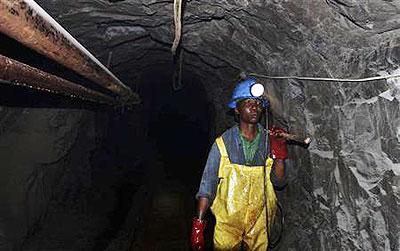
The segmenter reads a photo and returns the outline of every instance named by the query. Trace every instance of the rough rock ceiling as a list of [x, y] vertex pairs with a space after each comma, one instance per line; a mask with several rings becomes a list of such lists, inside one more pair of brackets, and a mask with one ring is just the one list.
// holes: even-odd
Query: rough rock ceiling
[[[391, 82], [379, 81], [358, 84], [281, 81], [270, 83], [272, 91], [279, 98], [275, 107], [282, 107], [277, 116], [293, 131], [310, 134], [316, 139], [308, 150], [294, 147], [290, 150], [295, 163], [289, 169], [291, 184], [285, 194], [287, 227], [281, 250], [400, 250], [400, 164], [400, 114], [396, 81]], [[400, 2], [385, 0], [312, 0], [289, 1], [285, 0], [257, 1], [238, 0], [222, 1], [201, 1], [186, 1], [183, 22], [184, 73], [196, 76], [204, 85], [217, 113], [218, 127], [223, 128], [230, 123], [224, 106], [240, 71], [253, 72], [272, 75], [295, 75], [345, 77], [356, 78], [392, 73], [399, 67]], [[39, 4], [53, 16], [105, 64], [112, 51], [111, 69], [129, 85], [141, 83], [141, 73], [148, 71], [162, 71], [172, 64], [171, 46], [173, 39], [172, 1], [114, 1], [84, 0], [75, 1], [39, 0]]]
[[[221, 1], [214, 3], [207, 1], [187, 1], [185, 7], [183, 49], [189, 54], [193, 54], [215, 68], [224, 67], [231, 67], [235, 69], [254, 70], [279, 74], [283, 65], [291, 65], [300, 60], [296, 56], [306, 53], [316, 56], [321, 56], [325, 65], [324, 55], [352, 54], [343, 49], [354, 50], [353, 55], [366, 47], [378, 46], [396, 36], [394, 31], [398, 28], [398, 6], [391, 1], [326, 1], [298, 1], [294, 2], [284, 1]], [[106, 59], [108, 52], [113, 51], [113, 67], [125, 72], [136, 65], [144, 67], [143, 61], [153, 64], [169, 62], [170, 56], [167, 49], [173, 41], [172, 10], [172, 1], [119, 1], [115, 3], [111, 1], [76, 1], [67, 3], [58, 1], [37, 1], [80, 40], [101, 58]], [[348, 53], [332, 53], [339, 48]], [[160, 56], [165, 56], [164, 60], [158, 61]], [[137, 72], [142, 68], [135, 68]]]
[[[314, 76], [357, 77], [375, 74], [377, 70], [387, 70], [396, 67], [398, 41], [395, 30], [397, 26], [398, 4], [388, 1], [365, 1], [361, 3], [354, 1], [222, 1], [216, 3], [207, 1], [187, 1], [185, 6], [183, 28], [184, 71], [199, 76], [208, 88], [210, 92], [232, 87], [240, 71], [274, 75], [285, 75], [292, 74]], [[111, 68], [129, 84], [140, 82], [140, 74], [146, 69], [170, 65], [172, 61], [170, 50], [173, 39], [173, 20], [172, 1], [76, 1], [72, 2], [50, 1], [37, 1], [106, 64], [112, 51]]]

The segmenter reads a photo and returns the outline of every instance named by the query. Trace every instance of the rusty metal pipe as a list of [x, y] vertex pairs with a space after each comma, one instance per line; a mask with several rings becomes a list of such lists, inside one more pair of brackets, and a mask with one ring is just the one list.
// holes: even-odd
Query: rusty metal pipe
[[5, 80], [14, 85], [17, 85], [58, 94], [63, 94], [68, 96], [90, 101], [95, 102], [114, 105], [117, 104], [117, 100], [111, 97], [96, 91], [87, 88], [77, 84], [56, 76], [40, 70], [4, 56], [0, 54], [0, 79]]
[[0, 0], [0, 31], [27, 46], [74, 71], [118, 95], [123, 100], [130, 100], [131, 103], [138, 103], [140, 100], [137, 94], [132, 92], [130, 88], [126, 86], [115, 76], [88, 51], [62, 27], [33, 0]]

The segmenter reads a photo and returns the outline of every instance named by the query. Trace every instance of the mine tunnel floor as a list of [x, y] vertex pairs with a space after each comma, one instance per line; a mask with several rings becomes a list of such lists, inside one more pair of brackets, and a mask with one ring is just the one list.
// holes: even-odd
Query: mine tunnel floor
[[[130, 226], [129, 229], [137, 229], [134, 234], [130, 233], [122, 233], [130, 236], [128, 240], [122, 237], [122, 239], [118, 240], [116, 229], [109, 225], [104, 215], [112, 210], [113, 204], [108, 207], [91, 205], [93, 209], [81, 209], [69, 207], [63, 211], [50, 209], [51, 213], [46, 219], [46, 226], [40, 234], [35, 236], [35, 243], [30, 243], [30, 250], [119, 250], [128, 246], [130, 251], [144, 250], [148, 251], [165, 250], [177, 251], [182, 250], [190, 250], [190, 245], [189, 241], [191, 226], [191, 221], [194, 211], [194, 196], [191, 191], [176, 178], [165, 176], [162, 174], [162, 178], [159, 177], [154, 179], [154, 184], [147, 184], [147, 186], [155, 186], [155, 191], [149, 191], [149, 196], [140, 216], [140, 222], [138, 226]], [[75, 201], [76, 205], [90, 206], [82, 202]], [[122, 243], [117, 244], [118, 241], [129, 241], [129, 244]], [[107, 226], [105, 231], [98, 231]], [[99, 215], [94, 215], [88, 211], [97, 213]], [[132, 206], [135, 206], [135, 201], [132, 201]], [[71, 242], [65, 242], [67, 238]], [[52, 229], [57, 229], [57, 231], [52, 231]], [[129, 224], [135, 224], [134, 221]]]
[[191, 223], [191, 218], [193, 214], [193, 195], [189, 193], [188, 189], [177, 180], [170, 177], [165, 177], [158, 188], [155, 192], [153, 197], [146, 212], [143, 216], [143, 229], [139, 232], [136, 242], [132, 244], [130, 250], [185, 250], [189, 250], [189, 238]]

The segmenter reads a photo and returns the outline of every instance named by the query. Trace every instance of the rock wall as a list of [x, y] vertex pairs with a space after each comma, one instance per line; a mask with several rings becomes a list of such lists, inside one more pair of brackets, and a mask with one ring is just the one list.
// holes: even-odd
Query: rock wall
[[[94, 115], [87, 112], [77, 110], [73, 111], [49, 109], [34, 109], [1, 107], [1, 134], [0, 138], [2, 167], [1, 184], [2, 182], [1, 199], [2, 203], [1, 214], [2, 248], [9, 250], [21, 247], [23, 240], [36, 231], [35, 227], [40, 227], [48, 211], [49, 202], [55, 194], [66, 173], [78, 165], [83, 169], [76, 173], [82, 178], [81, 182], [85, 184], [90, 183], [90, 176], [83, 172], [87, 172], [89, 151], [94, 148], [95, 130], [93, 125], [82, 131], [82, 126], [88, 118]], [[79, 152], [77, 146], [85, 141], [87, 145], [83, 146], [83, 152]]]
[[[0, 111], [1, 115], [0, 126], [1, 132], [0, 137], [1, 181], [0, 200], [0, 250], [74, 250], [83, 249], [88, 250], [105, 248], [123, 224], [130, 209], [139, 211], [144, 199], [136, 194], [142, 184], [143, 171], [140, 151], [145, 145], [138, 146], [132, 145], [132, 137], [139, 143], [143, 134], [137, 120], [124, 120], [120, 113], [108, 110], [97, 110], [62, 108], [30, 108], [1, 106]], [[132, 199], [135, 196], [143, 199], [136, 201], [132, 209]], [[128, 115], [135, 118], [135, 112]], [[130, 125], [130, 133], [125, 130]], [[130, 123], [120, 123], [123, 120]]]

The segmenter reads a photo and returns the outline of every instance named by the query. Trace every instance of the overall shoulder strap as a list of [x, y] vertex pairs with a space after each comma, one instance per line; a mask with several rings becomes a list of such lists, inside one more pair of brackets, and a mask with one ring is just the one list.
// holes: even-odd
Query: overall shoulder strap
[[227, 166], [225, 165], [230, 163], [230, 162], [226, 148], [225, 144], [223, 140], [222, 136], [221, 136], [216, 139], [216, 142], [219, 149], [221, 157], [219, 169], [218, 174], [219, 177], [225, 177], [226, 171]]
[[268, 171], [268, 173], [271, 172], [273, 163], [274, 161], [272, 158], [268, 157], [267, 157], [265, 165], [267, 169], [266, 171]]
[[220, 152], [221, 156], [226, 157], [228, 157], [227, 151], [223, 140], [222, 136], [221, 136], [217, 138], [216, 141], [218, 147]]

